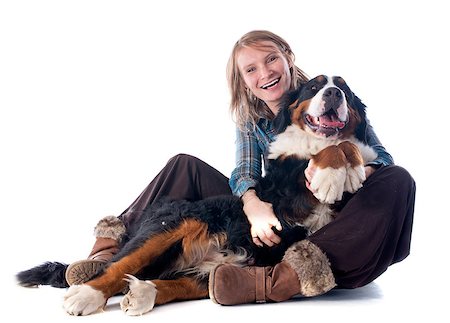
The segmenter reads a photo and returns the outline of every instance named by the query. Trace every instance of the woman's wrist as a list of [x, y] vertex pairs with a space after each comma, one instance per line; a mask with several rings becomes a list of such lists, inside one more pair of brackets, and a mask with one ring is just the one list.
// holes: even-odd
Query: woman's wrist
[[258, 197], [255, 190], [253, 189], [248, 189], [241, 197], [241, 199], [244, 204], [248, 203], [249, 201], [254, 199]]
[[260, 204], [259, 206], [260, 201], [254, 189], [249, 189], [249, 190], [245, 192], [241, 199], [243, 203], [243, 207], [244, 213], [250, 222], [251, 224], [253, 221], [253, 217], [254, 219], [255, 215], [260, 213]]

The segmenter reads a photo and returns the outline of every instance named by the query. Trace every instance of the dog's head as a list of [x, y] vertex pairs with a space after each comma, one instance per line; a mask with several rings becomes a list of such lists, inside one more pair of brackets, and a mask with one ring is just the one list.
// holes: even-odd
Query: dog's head
[[346, 83], [343, 78], [336, 76], [331, 76], [321, 75], [312, 79], [298, 89], [288, 94], [283, 102], [279, 112], [274, 120], [274, 127], [276, 132], [280, 133], [284, 131], [286, 127], [292, 124], [296, 125], [306, 132], [318, 137], [327, 138], [346, 138], [351, 135], [362, 136], [366, 121], [365, 114], [365, 105], [354, 94]]

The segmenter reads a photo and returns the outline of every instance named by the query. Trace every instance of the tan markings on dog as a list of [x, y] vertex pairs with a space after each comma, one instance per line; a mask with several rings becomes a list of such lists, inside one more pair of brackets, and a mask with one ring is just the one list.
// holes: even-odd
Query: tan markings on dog
[[95, 289], [102, 291], [104, 295], [108, 298], [119, 292], [125, 288], [126, 283], [123, 279], [126, 274], [134, 275], [171, 247], [173, 244], [187, 236], [198, 233], [205, 229], [205, 224], [193, 219], [187, 219], [179, 227], [174, 230], [155, 235], [146, 241], [142, 246], [118, 261], [111, 264], [102, 275], [97, 278], [86, 283]]
[[351, 167], [354, 167], [359, 166], [364, 164], [364, 162], [359, 149], [356, 145], [348, 141], [344, 141], [337, 146], [342, 150], [345, 155], [347, 160]]
[[207, 226], [205, 223], [201, 223], [195, 228], [195, 231], [189, 232], [189, 235], [186, 235], [182, 242], [183, 252], [183, 257], [187, 258], [192, 259], [197, 262], [197, 259], [201, 259], [202, 257], [200, 250], [205, 249], [201, 246], [209, 246], [209, 240], [207, 232]]
[[354, 108], [348, 106], [348, 118], [349, 120], [347, 124], [341, 133], [341, 138], [349, 138], [349, 137], [354, 135], [356, 127], [361, 123], [361, 118]]
[[332, 145], [325, 148], [318, 153], [313, 156], [314, 164], [319, 168], [323, 169], [329, 167], [336, 169], [346, 166], [346, 157], [343, 151], [336, 145]]
[[289, 105], [289, 109], [295, 109], [297, 107], [299, 99], [298, 99], [293, 102], [293, 103]]
[[192, 274], [199, 275], [199, 265], [210, 258], [212, 254], [219, 253], [219, 251], [226, 242], [226, 234], [210, 236], [207, 231], [207, 225], [202, 222], [202, 226], [198, 226], [195, 231], [191, 232], [184, 237], [182, 241], [182, 247], [183, 251], [181, 255], [170, 269], [162, 274], [163, 278], [175, 273]]
[[179, 274], [195, 276], [200, 279], [206, 279], [211, 270], [219, 264], [229, 263], [237, 265], [243, 265], [248, 262], [249, 257], [245, 249], [234, 251], [227, 249], [227, 237], [226, 233], [220, 233], [209, 235], [206, 234], [206, 226], [205, 231], [196, 236], [192, 235], [183, 239], [183, 252], [170, 269], [161, 274], [161, 278], [168, 277], [175, 274]]
[[307, 110], [309, 106], [311, 99], [310, 99], [303, 101], [293, 110], [291, 118], [292, 122], [292, 123], [297, 125], [302, 129], [306, 128], [305, 127], [305, 123], [303, 119], [303, 112]]
[[345, 80], [341, 77], [335, 77], [335, 81], [336, 81], [343, 85], [346, 84]]
[[176, 280], [151, 280], [156, 286], [157, 292], [155, 304], [164, 304], [172, 301], [179, 300], [186, 300], [206, 298], [208, 297], [208, 290], [207, 286], [203, 286], [197, 282], [197, 280], [193, 278], [184, 277]]

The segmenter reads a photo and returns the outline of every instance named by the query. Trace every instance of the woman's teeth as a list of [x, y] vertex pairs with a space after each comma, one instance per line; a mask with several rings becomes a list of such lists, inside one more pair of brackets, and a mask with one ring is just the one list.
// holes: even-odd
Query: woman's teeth
[[260, 87], [263, 89], [266, 89], [275, 85], [279, 82], [280, 79], [278, 78]]

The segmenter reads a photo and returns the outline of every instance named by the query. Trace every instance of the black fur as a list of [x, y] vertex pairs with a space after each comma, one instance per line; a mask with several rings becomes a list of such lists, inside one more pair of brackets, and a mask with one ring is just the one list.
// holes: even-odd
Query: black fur
[[[111, 261], [116, 262], [144, 244], [151, 237], [159, 233], [172, 230], [180, 225], [185, 218], [194, 218], [207, 223], [209, 233], [225, 232], [227, 237], [227, 246], [229, 250], [236, 251], [244, 248], [251, 257], [251, 264], [262, 266], [272, 265], [280, 261], [287, 248], [294, 242], [304, 239], [308, 233], [306, 229], [299, 225], [309, 215], [318, 202], [306, 187], [304, 174], [308, 161], [289, 156], [275, 160], [270, 160], [266, 174], [255, 188], [261, 200], [272, 203], [274, 211], [284, 228], [278, 233], [283, 241], [275, 247], [257, 247], [251, 240], [249, 223], [243, 211], [243, 205], [239, 198], [231, 196], [220, 196], [194, 202], [164, 199], [157, 201], [148, 207], [138, 221], [128, 229], [120, 251]], [[47, 263], [22, 272], [17, 275], [20, 284], [26, 286], [48, 284], [57, 287], [67, 287], [64, 277], [64, 271], [67, 266], [59, 263]], [[290, 123], [291, 111], [294, 107], [288, 107], [296, 101], [300, 102], [311, 98], [315, 92], [316, 78], [286, 96], [283, 106], [274, 121], [274, 126], [278, 133], [283, 132]], [[180, 243], [178, 243], [143, 270], [137, 274], [137, 278], [154, 279], [159, 277], [182, 251]], [[347, 85], [344, 91], [348, 102], [357, 112], [361, 118], [356, 135], [358, 139], [365, 142], [366, 121], [364, 104], [349, 90]]]
[[[293, 225], [294, 218], [281, 219], [283, 230], [278, 233], [282, 239], [281, 243], [274, 247], [258, 247], [251, 241], [250, 232], [250, 226], [243, 211], [243, 205], [239, 198], [232, 196], [218, 196], [194, 202], [164, 199], [155, 202], [146, 210], [138, 222], [128, 229], [127, 236], [122, 243], [121, 251], [110, 262], [116, 262], [141, 246], [153, 235], [176, 228], [185, 218], [193, 218], [208, 223], [208, 232], [213, 233], [226, 232], [227, 238], [227, 247], [232, 251], [238, 252], [242, 247], [252, 257], [250, 264], [262, 266], [272, 265], [280, 261], [285, 251], [293, 242], [306, 238], [307, 232], [303, 227]], [[50, 285], [54, 287], [68, 287], [64, 275], [67, 264], [47, 262], [41, 265], [17, 274], [18, 281], [23, 286]], [[138, 278], [153, 279], [158, 278], [179, 255], [181, 251], [180, 244], [176, 245], [137, 275]], [[289, 202], [295, 191], [287, 185], [285, 189], [281, 190], [268, 179], [264, 183], [270, 191], [278, 196], [285, 195], [274, 203], [274, 209], [287, 215], [295, 204]], [[264, 196], [269, 196], [268, 191]]]
[[49, 285], [53, 287], [62, 288], [69, 287], [65, 279], [65, 272], [68, 265], [58, 262], [46, 262], [41, 265], [25, 271], [23, 271], [17, 274], [17, 278], [20, 284], [25, 287], [30, 287], [40, 285]]
[[[283, 240], [280, 244], [272, 248], [266, 247], [260, 248], [253, 243], [250, 236], [250, 226], [243, 211], [243, 205], [239, 198], [232, 196], [218, 196], [194, 202], [163, 199], [152, 204], [144, 213], [140, 221], [130, 228], [131, 238], [125, 240], [120, 252], [113, 258], [113, 262], [117, 261], [142, 245], [150, 237], [161, 232], [172, 230], [180, 225], [181, 221], [187, 218], [194, 218], [208, 224], [208, 232], [212, 234], [225, 232], [227, 237], [227, 246], [229, 250], [236, 252], [244, 248], [252, 258], [250, 263], [261, 266], [272, 265], [280, 261], [285, 251], [293, 242], [306, 238], [307, 231], [302, 227], [294, 225], [291, 218], [287, 220], [280, 218], [283, 230], [278, 233]], [[149, 279], [155, 279], [167, 268], [169, 263], [176, 258], [177, 253], [181, 252], [179, 245], [175, 245], [169, 252], [162, 255], [159, 259], [144, 270], [145, 273], [140, 273], [137, 277]], [[281, 210], [285, 210], [288, 202], [278, 203]]]

